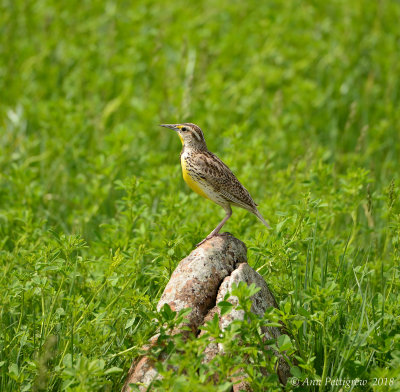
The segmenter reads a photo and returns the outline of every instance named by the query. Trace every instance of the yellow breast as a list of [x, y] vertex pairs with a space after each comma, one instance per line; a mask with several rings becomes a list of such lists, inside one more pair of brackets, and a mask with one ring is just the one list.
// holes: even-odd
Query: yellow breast
[[181, 158], [182, 173], [185, 181], [191, 189], [203, 197], [209, 199], [209, 198], [205, 192], [204, 192], [203, 188], [200, 183], [194, 180], [189, 173], [186, 167], [187, 166], [185, 158]]

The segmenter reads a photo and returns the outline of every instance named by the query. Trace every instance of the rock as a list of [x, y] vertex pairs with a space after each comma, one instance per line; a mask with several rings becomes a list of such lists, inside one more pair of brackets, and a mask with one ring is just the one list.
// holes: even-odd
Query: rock
[[[267, 308], [273, 307], [278, 308], [275, 298], [268, 287], [262, 276], [258, 273], [246, 263], [240, 263], [237, 267], [231, 274], [225, 278], [221, 285], [216, 299], [216, 303], [222, 301], [227, 293], [231, 292], [233, 283], [237, 285], [241, 282], [245, 282], [248, 286], [253, 283], [261, 289], [252, 297], [252, 306], [251, 311], [259, 316], [263, 316]], [[244, 320], [244, 312], [233, 309], [231, 312], [220, 316], [220, 326], [223, 330], [234, 320]], [[280, 380], [285, 386], [290, 374], [290, 367], [279, 353], [275, 352], [274, 354], [279, 357], [277, 371]], [[264, 327], [262, 330], [267, 340], [276, 339], [283, 333], [278, 327]], [[244, 388], [243, 382], [234, 386], [233, 391], [248, 390]], [[237, 305], [238, 301], [237, 297], [232, 296], [228, 299], [233, 305]], [[222, 348], [219, 348], [219, 353], [223, 353]]]
[[181, 261], [173, 273], [164, 291], [156, 309], [160, 310], [165, 303], [169, 304], [172, 310], [177, 311], [189, 307], [193, 309], [188, 317], [190, 328], [195, 332], [202, 323], [209, 310], [215, 305], [215, 301], [219, 287], [224, 278], [230, 275], [235, 269], [238, 264], [247, 262], [246, 254], [247, 250], [245, 244], [234, 237], [224, 233], [207, 241], [190, 253], [191, 254]]
[[[167, 303], [175, 311], [190, 307], [192, 311], [188, 316], [187, 324], [196, 336], [199, 331], [199, 327], [213, 318], [216, 313], [220, 315], [218, 304], [231, 289], [233, 284], [243, 281], [250, 285], [252, 282], [262, 289], [253, 296], [252, 312], [262, 316], [267, 308], [272, 306], [277, 307], [275, 300], [263, 278], [247, 264], [247, 250], [245, 244], [228, 233], [225, 233], [214, 237], [202, 244], [181, 261], [173, 273], [162, 295], [157, 307], [158, 311]], [[152, 361], [144, 356], [133, 361], [124, 386], [121, 392], [127, 392], [131, 390], [129, 384], [141, 383], [148, 386], [151, 381], [157, 378], [158, 374]], [[235, 319], [244, 319], [243, 311], [232, 310], [231, 312], [220, 317], [220, 328], [225, 328]], [[289, 367], [285, 361], [280, 357], [277, 372], [282, 383], [285, 384], [290, 374]], [[211, 341], [204, 353], [206, 363], [223, 351], [216, 343]], [[268, 339], [279, 337], [282, 332], [279, 328], [271, 327], [263, 330]], [[234, 385], [233, 391], [245, 390], [252, 391], [246, 382], [242, 381]], [[237, 298], [231, 296], [229, 300], [232, 304], [237, 304]], [[157, 338], [153, 337], [149, 345], [155, 344]], [[142, 386], [141, 390], [145, 391], [146, 387]], [[278, 352], [274, 355], [281, 356]]]

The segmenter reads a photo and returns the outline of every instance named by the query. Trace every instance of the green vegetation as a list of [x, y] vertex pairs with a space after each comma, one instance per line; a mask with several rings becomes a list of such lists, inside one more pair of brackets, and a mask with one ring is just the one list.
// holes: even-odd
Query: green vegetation
[[[285, 321], [295, 340], [281, 343], [296, 350], [300, 362], [293, 374], [301, 380], [326, 378], [369, 379], [367, 386], [355, 387], [353, 391], [400, 391], [400, 200], [399, 94], [400, 90], [400, 3], [396, 1], [227, 1], [106, 1], [4, 0], [0, 2], [0, 315], [0, 391], [119, 391], [132, 359], [156, 329], [152, 312], [176, 264], [223, 218], [223, 210], [188, 190], [181, 177], [179, 162], [180, 143], [175, 134], [156, 124], [191, 121], [203, 128], [209, 148], [225, 161], [251, 193], [274, 230], [268, 231], [248, 212], [237, 209], [224, 228], [247, 244], [249, 263], [263, 275], [281, 306], [280, 318]], [[171, 353], [179, 371], [169, 374], [164, 385], [179, 385], [182, 391], [192, 390], [198, 373], [182, 371], [193, 359], [197, 348], [188, 344], [187, 350]], [[252, 356], [255, 370], [263, 363], [262, 350]], [[388, 378], [387, 386], [374, 385], [373, 378]], [[255, 387], [262, 388], [256, 372], [249, 376]], [[340, 386], [327, 386], [325, 390], [340, 391]], [[323, 391], [324, 387], [309, 386], [310, 391]]]

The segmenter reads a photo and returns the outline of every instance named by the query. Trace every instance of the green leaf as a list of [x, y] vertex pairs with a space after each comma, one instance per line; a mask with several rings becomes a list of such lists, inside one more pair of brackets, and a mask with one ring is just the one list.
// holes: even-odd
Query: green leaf
[[215, 390], [219, 392], [225, 392], [230, 390], [234, 384], [231, 382], [226, 381], [226, 382], [223, 383], [218, 385]]
[[176, 314], [177, 313], [173, 311], [168, 303], [165, 303], [162, 308], [161, 307], [160, 313], [163, 317], [165, 321], [170, 321], [174, 319]]
[[290, 371], [292, 375], [293, 376], [299, 379], [303, 378], [302, 377], [302, 373], [298, 366], [294, 366], [290, 368]]
[[117, 373], [119, 373], [123, 371], [124, 370], [118, 367], [112, 367], [108, 369], [103, 373], [106, 375]]
[[288, 335], [284, 334], [283, 334], [278, 337], [277, 342], [279, 349], [281, 352], [285, 351], [291, 348], [292, 347], [292, 343]]
[[311, 314], [305, 309], [303, 307], [299, 307], [297, 310], [298, 313], [303, 316], [307, 318], [310, 318]]
[[221, 311], [221, 316], [228, 313], [232, 310], [233, 306], [232, 303], [231, 303], [227, 301], [221, 301], [217, 304]]
[[129, 319], [126, 323], [124, 328], [127, 329], [131, 327], [134, 323], [136, 319], [136, 317], [132, 317], [134, 318]]

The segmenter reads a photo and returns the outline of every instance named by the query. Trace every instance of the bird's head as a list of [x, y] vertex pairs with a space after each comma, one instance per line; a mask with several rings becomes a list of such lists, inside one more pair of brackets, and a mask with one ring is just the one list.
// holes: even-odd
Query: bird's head
[[183, 146], [196, 149], [201, 150], [207, 149], [205, 139], [202, 130], [196, 125], [192, 123], [184, 123], [180, 124], [161, 124], [161, 126], [171, 129], [177, 132], [179, 136]]

